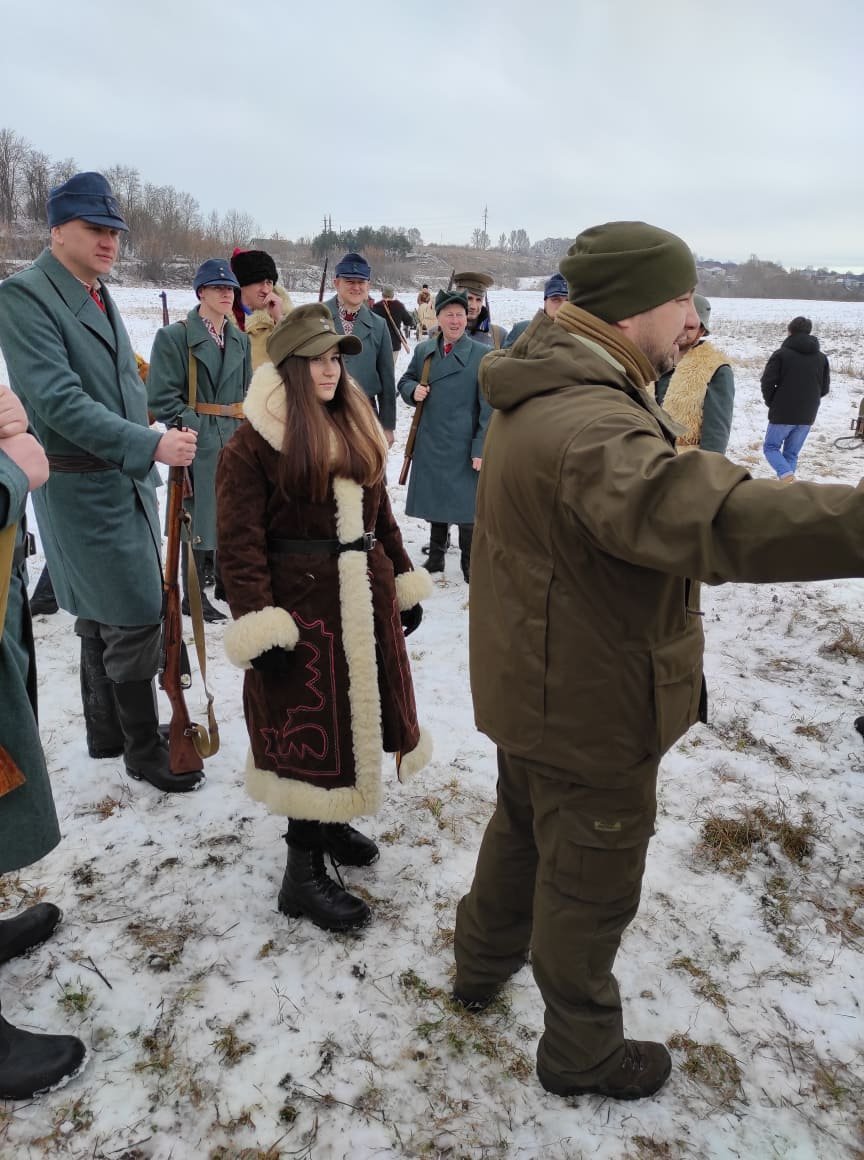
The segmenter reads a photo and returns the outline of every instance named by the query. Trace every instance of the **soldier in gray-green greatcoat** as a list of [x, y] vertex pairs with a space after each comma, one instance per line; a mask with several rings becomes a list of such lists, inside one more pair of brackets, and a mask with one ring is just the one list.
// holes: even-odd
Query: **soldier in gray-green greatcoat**
[[82, 640], [81, 669], [82, 698], [89, 753], [95, 757], [124, 755], [127, 773], [170, 792], [192, 789], [201, 781], [201, 773], [171, 774], [166, 743], [160, 736], [153, 680], [158, 669], [162, 597], [161, 540], [156, 498], [159, 475], [154, 463], [188, 467], [194, 458], [197, 436], [194, 431], [159, 432], [148, 426], [146, 394], [124, 324], [104, 283], [118, 256], [120, 232], [127, 229], [107, 180], [99, 173], [82, 173], [52, 191], [47, 202], [51, 244], [30, 267], [0, 283], [0, 341], [13, 388], [24, 403], [32, 426], [45, 448], [51, 467], [50, 479], [33, 497], [47, 562], [60, 606], [76, 617], [75, 630]]
[[[25, 506], [28, 493], [43, 484], [48, 476], [48, 461], [37, 440], [27, 432], [27, 418], [22, 404], [8, 388], [0, 385], [0, 539], [12, 549], [11, 557], [0, 550], [0, 607], [7, 601], [0, 625], [0, 873], [15, 871], [36, 862], [58, 845], [60, 834], [36, 719], [36, 674], [31, 621], [27, 599]], [[23, 1100], [57, 1086], [77, 1073], [85, 1060], [85, 1046], [75, 1037], [35, 1034], [18, 1029], [0, 1015], [0, 1099]], [[0, 964], [24, 953], [51, 936], [61, 917], [59, 909], [51, 903], [40, 903], [12, 917], [0, 919]]]
[[[241, 288], [226, 259], [209, 259], [200, 265], [192, 283], [200, 303], [181, 321], [158, 330], [153, 344], [147, 387], [150, 406], [157, 419], [170, 426], [178, 417], [183, 425], [199, 433], [195, 459], [190, 471], [193, 494], [185, 505], [191, 516], [191, 538], [201, 585], [203, 619], [210, 622], [225, 620], [225, 615], [210, 603], [203, 591], [203, 555], [216, 550], [215, 472], [218, 456], [239, 425], [243, 416], [243, 401], [251, 375], [250, 339], [230, 321], [235, 291]], [[187, 555], [184, 548], [182, 558], [184, 569], [183, 613], [189, 614]], [[190, 360], [194, 360], [196, 384], [194, 403], [190, 399]], [[217, 595], [222, 594], [216, 557]]]

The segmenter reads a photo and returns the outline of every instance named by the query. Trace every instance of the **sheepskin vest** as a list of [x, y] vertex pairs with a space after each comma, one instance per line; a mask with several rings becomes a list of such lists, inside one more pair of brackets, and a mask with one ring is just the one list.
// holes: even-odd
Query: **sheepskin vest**
[[721, 366], [729, 364], [729, 358], [708, 342], [702, 342], [685, 354], [672, 375], [663, 402], [663, 409], [676, 421], [687, 428], [686, 434], [677, 438], [678, 448], [698, 448], [701, 440], [705, 396], [712, 377]]

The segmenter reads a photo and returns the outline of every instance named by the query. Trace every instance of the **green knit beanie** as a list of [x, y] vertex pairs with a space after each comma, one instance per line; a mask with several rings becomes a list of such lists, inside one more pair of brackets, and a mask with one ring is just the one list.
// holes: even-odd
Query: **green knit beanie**
[[467, 294], [463, 291], [457, 290], [449, 291], [440, 289], [437, 293], [434, 306], [436, 317], [444, 307], [455, 304], [461, 306], [465, 309], [467, 316], [468, 308]]
[[612, 323], [642, 313], [693, 290], [697, 281], [695, 262], [689, 247], [676, 235], [643, 222], [609, 222], [590, 228], [579, 235], [558, 266], [569, 286], [569, 301], [608, 323]]

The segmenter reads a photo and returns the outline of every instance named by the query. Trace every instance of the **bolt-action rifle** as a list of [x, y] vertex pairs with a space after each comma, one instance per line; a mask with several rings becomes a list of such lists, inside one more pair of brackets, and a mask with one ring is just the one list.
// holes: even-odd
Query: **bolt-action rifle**
[[[163, 618], [160, 656], [159, 681], [171, 704], [171, 718], [169, 734], [169, 769], [172, 774], [198, 773], [203, 767], [203, 758], [213, 756], [219, 749], [219, 731], [213, 706], [213, 698], [206, 685], [206, 657], [197, 570], [192, 554], [191, 537], [191, 517], [184, 503], [193, 493], [188, 469], [178, 466], [169, 469], [166, 518], [166, 553], [163, 577]], [[182, 530], [186, 531], [186, 549], [189, 555], [189, 596], [198, 661], [207, 700], [208, 728], [191, 721], [183, 692], [191, 686], [191, 673], [183, 631], [179, 577]], [[167, 296], [162, 291], [163, 320], [168, 321]], [[182, 420], [178, 415], [171, 426], [183, 430]], [[190, 356], [190, 374], [194, 374], [195, 364]]]
[[325, 256], [325, 259], [320, 282], [319, 286], [318, 299], [319, 303], [323, 301], [326, 284], [326, 280], [329, 256]]
[[[409, 474], [425, 399], [425, 398], [416, 403], [411, 425], [406, 443], [402, 467], [399, 478], [399, 484], [404, 486]], [[425, 358], [419, 385], [427, 386], [432, 354]], [[455, 275], [455, 268], [452, 268], [446, 291], [449, 293], [452, 288]]]

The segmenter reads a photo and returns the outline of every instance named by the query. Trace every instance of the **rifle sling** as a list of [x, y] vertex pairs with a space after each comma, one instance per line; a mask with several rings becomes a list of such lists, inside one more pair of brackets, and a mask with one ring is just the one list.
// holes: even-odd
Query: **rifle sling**
[[[189, 587], [189, 601], [193, 630], [193, 635], [200, 672], [207, 702], [207, 727], [192, 722], [193, 741], [196, 751], [201, 758], [209, 758], [218, 752], [220, 744], [218, 723], [215, 715], [214, 698], [207, 685], [205, 636], [200, 587], [192, 540], [191, 516], [184, 508], [181, 513], [181, 522], [186, 533], [185, 544], [187, 555], [187, 571]], [[188, 353], [188, 407], [194, 410], [197, 402], [197, 362], [190, 347]], [[183, 549], [183, 539], [181, 535], [181, 552]], [[180, 320], [184, 327], [186, 320]]]

